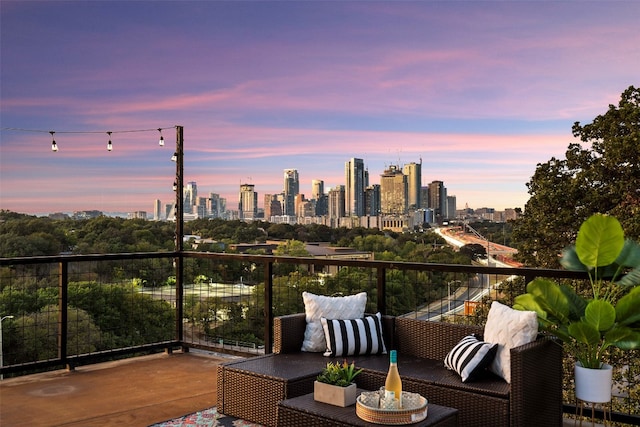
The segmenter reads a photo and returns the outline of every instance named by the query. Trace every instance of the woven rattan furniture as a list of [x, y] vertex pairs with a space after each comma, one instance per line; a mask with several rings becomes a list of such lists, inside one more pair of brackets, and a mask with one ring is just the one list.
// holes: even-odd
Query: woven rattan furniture
[[[398, 364], [404, 390], [420, 394], [428, 399], [429, 403], [459, 409], [458, 420], [460, 426], [533, 426], [562, 426], [562, 351], [560, 346], [549, 338], [539, 337], [536, 341], [511, 350], [511, 384], [491, 374], [480, 380], [463, 384], [457, 374], [444, 368], [443, 361], [447, 353], [466, 335], [483, 333], [483, 327], [425, 321], [409, 318], [384, 316], [383, 326], [387, 347], [398, 349]], [[300, 351], [306, 324], [304, 313], [274, 318], [274, 354], [231, 362], [218, 367], [217, 388], [217, 405], [220, 412], [269, 426], [276, 426], [278, 422], [277, 406], [279, 401], [301, 396], [313, 392], [313, 380], [331, 358], [327, 358], [318, 353], [304, 353]], [[375, 390], [384, 385], [389, 362], [387, 355], [348, 357], [363, 371], [356, 379], [359, 388]]]
[[[314, 401], [312, 393], [279, 402], [277, 412], [277, 427], [312, 427], [345, 426], [370, 427], [378, 425], [360, 419], [356, 414], [355, 407], [351, 406], [344, 408]], [[458, 427], [458, 410], [437, 405], [429, 404], [427, 418], [419, 422], [410, 424], [411, 427]]]

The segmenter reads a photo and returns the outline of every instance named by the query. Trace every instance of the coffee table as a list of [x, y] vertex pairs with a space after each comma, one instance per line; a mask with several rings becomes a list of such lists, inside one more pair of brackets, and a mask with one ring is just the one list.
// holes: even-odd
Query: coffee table
[[[302, 426], [309, 427], [348, 426], [365, 427], [375, 427], [381, 425], [368, 422], [361, 419], [356, 415], [355, 404], [345, 408], [314, 401], [313, 393], [285, 400], [279, 402], [277, 408], [277, 427], [298, 427]], [[413, 427], [457, 427], [458, 409], [428, 403], [428, 416], [422, 421], [407, 425]], [[358, 394], [365, 390], [358, 389]]]

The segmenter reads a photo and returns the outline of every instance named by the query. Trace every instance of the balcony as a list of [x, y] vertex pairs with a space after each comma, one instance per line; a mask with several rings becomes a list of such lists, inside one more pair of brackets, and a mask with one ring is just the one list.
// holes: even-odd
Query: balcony
[[[434, 320], [482, 323], [488, 307], [484, 302], [499, 297], [509, 303], [528, 281], [537, 276], [560, 278], [573, 281], [579, 287], [586, 276], [568, 271], [474, 266], [182, 252], [162, 253], [91, 255], [0, 259], [2, 294], [0, 314], [14, 317], [3, 322], [2, 411], [2, 425], [25, 424], [13, 417], [42, 415], [46, 418], [27, 423], [34, 425], [68, 425], [146, 425], [215, 405], [215, 370], [210, 367], [227, 357], [247, 357], [271, 351], [273, 316], [303, 311], [301, 291], [331, 294], [338, 288], [345, 293], [368, 291], [368, 311]], [[637, 377], [632, 374], [618, 380], [614, 400], [614, 421], [640, 426]], [[570, 373], [565, 374], [565, 413], [575, 414]], [[626, 372], [638, 372], [640, 361], [630, 354]], [[91, 392], [96, 392], [101, 398], [84, 402]], [[32, 307], [41, 307], [35, 315]]]

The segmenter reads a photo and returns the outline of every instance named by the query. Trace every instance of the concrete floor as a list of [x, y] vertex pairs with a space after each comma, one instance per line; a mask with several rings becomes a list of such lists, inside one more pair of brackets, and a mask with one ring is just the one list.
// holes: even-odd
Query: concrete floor
[[[194, 350], [187, 353], [160, 354], [80, 367], [73, 371], [62, 370], [0, 380], [0, 427], [47, 427], [52, 426], [81, 427], [112, 426], [143, 427], [211, 407], [216, 405], [216, 365], [230, 359], [223, 355], [214, 355]], [[580, 426], [574, 420], [564, 419], [563, 427]], [[591, 426], [591, 422], [583, 422], [582, 426]]]
[[214, 406], [216, 402], [216, 366], [225, 359], [194, 351], [188, 353], [160, 354], [80, 367], [73, 371], [64, 370], [5, 379], [0, 382], [0, 426], [6, 427], [23, 426], [71, 426], [75, 427], [110, 426], [145, 426]]

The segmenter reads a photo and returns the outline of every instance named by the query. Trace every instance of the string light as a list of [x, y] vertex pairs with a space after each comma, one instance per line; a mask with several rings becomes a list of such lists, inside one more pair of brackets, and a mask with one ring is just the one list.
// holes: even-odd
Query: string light
[[176, 162], [177, 160], [177, 154], [175, 151], [171, 158], [171, 162], [172, 161]]
[[[95, 134], [104, 133], [104, 131], [51, 131], [35, 129], [31, 129], [7, 127], [2, 127], [1, 130], [8, 131], [43, 133], [50, 133], [52, 138], [51, 149], [53, 152], [57, 152], [59, 148], [55, 140], [54, 136], [56, 133], [61, 134]], [[147, 132], [157, 131], [160, 133], [159, 146], [164, 146], [164, 138], [162, 134], [162, 130], [175, 129], [176, 125], [171, 127], [169, 127], [150, 129], [141, 129], [129, 130], [109, 131], [105, 132], [109, 135], [109, 141], [107, 145], [107, 150], [112, 152], [113, 146], [111, 139], [111, 134], [124, 133]], [[172, 158], [173, 162], [177, 160]], [[177, 158], [177, 154], [173, 155]]]
[[52, 138], [52, 143], [51, 148], [53, 152], [57, 152], [58, 151], [58, 147], [57, 145], [54, 137], [55, 131], [50, 131], [49, 133], [51, 134]]

